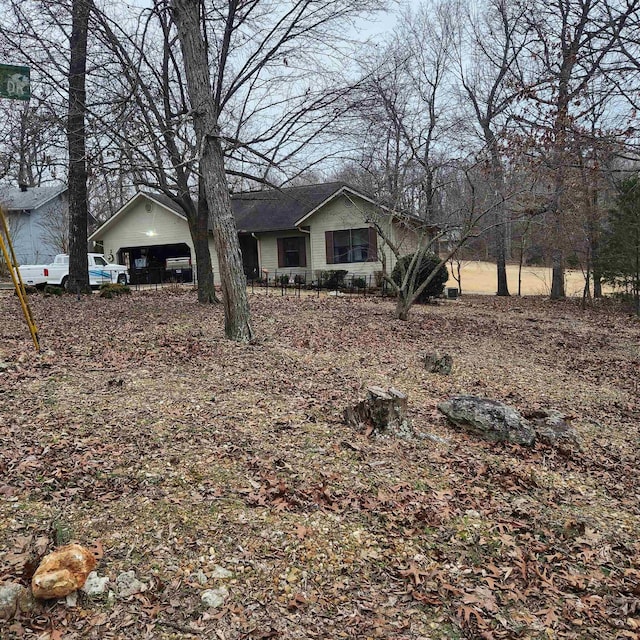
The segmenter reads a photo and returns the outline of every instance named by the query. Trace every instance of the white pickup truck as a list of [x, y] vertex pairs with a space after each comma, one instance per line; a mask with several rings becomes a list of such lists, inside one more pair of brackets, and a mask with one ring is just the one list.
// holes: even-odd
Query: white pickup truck
[[[55, 258], [53, 263], [46, 265], [23, 265], [19, 267], [20, 274], [24, 283], [33, 286], [56, 285], [67, 289], [69, 266], [69, 256], [65, 254], [59, 254]], [[91, 286], [99, 286], [105, 283], [112, 283], [127, 284], [129, 280], [127, 266], [109, 263], [102, 254], [88, 252], [89, 280]]]

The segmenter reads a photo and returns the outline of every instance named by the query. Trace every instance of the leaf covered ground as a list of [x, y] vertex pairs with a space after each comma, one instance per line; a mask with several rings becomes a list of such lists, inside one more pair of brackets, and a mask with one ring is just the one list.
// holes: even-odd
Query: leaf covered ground
[[[221, 638], [388, 638], [393, 640], [463, 638], [637, 638], [640, 631], [640, 494], [638, 482], [640, 323], [624, 314], [538, 299], [474, 298], [415, 308], [408, 323], [392, 319], [392, 302], [376, 299], [251, 297], [257, 343], [243, 346], [223, 340], [221, 307], [199, 307], [192, 292], [142, 292], [116, 299], [32, 296], [44, 352], [35, 355], [15, 297], [3, 293], [0, 305], [0, 579], [27, 582], [39, 557], [64, 538], [104, 548], [98, 572], [111, 578], [131, 569], [150, 589], [127, 599], [81, 594], [75, 608], [54, 600], [0, 628], [0, 638]], [[482, 442], [448, 425], [436, 408], [437, 402], [460, 392], [502, 400], [523, 411], [549, 407], [569, 414], [584, 443], [584, 452], [569, 455], [538, 445], [533, 449]], [[362, 398], [368, 385], [393, 386], [408, 394], [413, 428], [448, 441], [368, 437], [343, 424], [343, 409]], [[454, 355], [451, 376], [430, 375], [421, 364], [421, 353], [436, 349]], [[209, 609], [201, 603], [201, 591], [223, 585], [230, 591], [222, 608]], [[232, 578], [215, 578], [217, 566], [232, 571]]]

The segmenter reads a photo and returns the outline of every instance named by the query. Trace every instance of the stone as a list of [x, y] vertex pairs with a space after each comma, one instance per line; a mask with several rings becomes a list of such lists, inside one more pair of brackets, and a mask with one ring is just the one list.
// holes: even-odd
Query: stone
[[367, 397], [356, 405], [346, 408], [344, 414], [344, 419], [347, 424], [360, 429], [364, 429], [369, 433], [374, 432], [384, 432], [388, 431], [404, 437], [411, 437], [411, 431], [407, 417], [407, 395], [392, 387], [386, 390], [380, 387], [373, 386], [367, 388]]
[[532, 425], [515, 409], [498, 401], [471, 396], [456, 396], [439, 404], [438, 409], [453, 423], [472, 433], [494, 442], [509, 442], [526, 446], [532, 446], [536, 439], [536, 433]]
[[76, 591], [67, 595], [65, 599], [65, 603], [68, 608], [74, 608], [77, 606], [78, 596], [77, 591]]
[[21, 612], [29, 612], [33, 611], [37, 607], [37, 603], [31, 590], [25, 587], [21, 592], [18, 597], [17, 604], [17, 610]]
[[19, 609], [18, 603], [22, 595], [27, 589], [21, 584], [10, 582], [5, 583], [0, 583], [0, 620], [10, 620]]
[[208, 580], [207, 576], [203, 570], [199, 569], [198, 571], [191, 576], [197, 583], [201, 585], [205, 585], [206, 584]]
[[92, 552], [78, 544], [69, 544], [58, 549], [45, 557], [41, 562], [32, 579], [32, 590], [35, 598], [47, 599], [64, 597], [70, 593], [77, 590], [83, 586], [89, 573], [95, 568], [96, 560]]
[[218, 565], [216, 565], [211, 573], [211, 577], [215, 579], [223, 579], [230, 578], [234, 575], [232, 572]]
[[229, 590], [223, 586], [216, 588], [203, 591], [201, 595], [201, 600], [204, 605], [210, 608], [217, 608], [221, 606], [229, 595]]
[[582, 442], [577, 432], [569, 423], [569, 419], [565, 414], [553, 409], [540, 409], [542, 410], [532, 411], [525, 414], [525, 417], [531, 422], [536, 433], [537, 439], [542, 443], [566, 451], [582, 451]]
[[82, 589], [87, 595], [92, 596], [101, 595], [108, 591], [108, 586], [110, 581], [108, 577], [101, 577], [94, 571], [89, 574]]
[[146, 591], [148, 587], [145, 583], [137, 579], [133, 570], [119, 574], [116, 579], [116, 591], [118, 596], [122, 598], [132, 596], [132, 595]]
[[449, 375], [451, 372], [453, 359], [451, 355], [447, 354], [440, 355], [438, 352], [427, 352], [423, 358], [425, 367], [428, 372], [443, 375]]

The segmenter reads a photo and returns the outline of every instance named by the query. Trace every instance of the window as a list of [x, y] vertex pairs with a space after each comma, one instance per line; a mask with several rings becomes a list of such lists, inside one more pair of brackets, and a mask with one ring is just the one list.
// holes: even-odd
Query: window
[[105, 266], [108, 264], [107, 263], [103, 258], [99, 256], [95, 256], [94, 259], [95, 264], [99, 266]]
[[278, 268], [285, 268], [306, 267], [306, 256], [305, 237], [296, 237], [277, 238], [278, 254]]
[[326, 232], [326, 244], [327, 264], [333, 264], [375, 261], [377, 260], [377, 237], [375, 229], [371, 228], [362, 228], [358, 229], [353, 229], [333, 231]]

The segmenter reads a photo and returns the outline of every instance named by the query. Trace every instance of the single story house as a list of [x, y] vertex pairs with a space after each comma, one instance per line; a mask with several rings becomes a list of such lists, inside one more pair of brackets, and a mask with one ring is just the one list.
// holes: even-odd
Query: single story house
[[[316, 281], [321, 271], [346, 270], [349, 277], [371, 277], [382, 268], [380, 252], [385, 251], [388, 267], [393, 268], [394, 257], [378, 236], [372, 220], [380, 221], [383, 214], [387, 224], [393, 225], [392, 216], [383, 212], [370, 197], [342, 182], [333, 182], [313, 185], [237, 193], [232, 195], [232, 207], [238, 232], [245, 273], [249, 279], [289, 276], [293, 280], [297, 277], [306, 282]], [[128, 266], [134, 282], [154, 281], [148, 278], [168, 278], [170, 268], [186, 265], [188, 257], [195, 264], [195, 253], [186, 218], [180, 207], [165, 195], [139, 192], [90, 236], [89, 240], [98, 244], [107, 257]], [[215, 279], [219, 281], [218, 262], [211, 235], [209, 240]], [[181, 267], [180, 273], [184, 280], [190, 280], [194, 271], [189, 269], [184, 279], [185, 269]]]
[[19, 264], [45, 264], [53, 261], [54, 255], [68, 251], [68, 202], [66, 185], [54, 186], [32, 187], [21, 185], [20, 187], [0, 189], [0, 202], [6, 211], [9, 230], [16, 255]]

